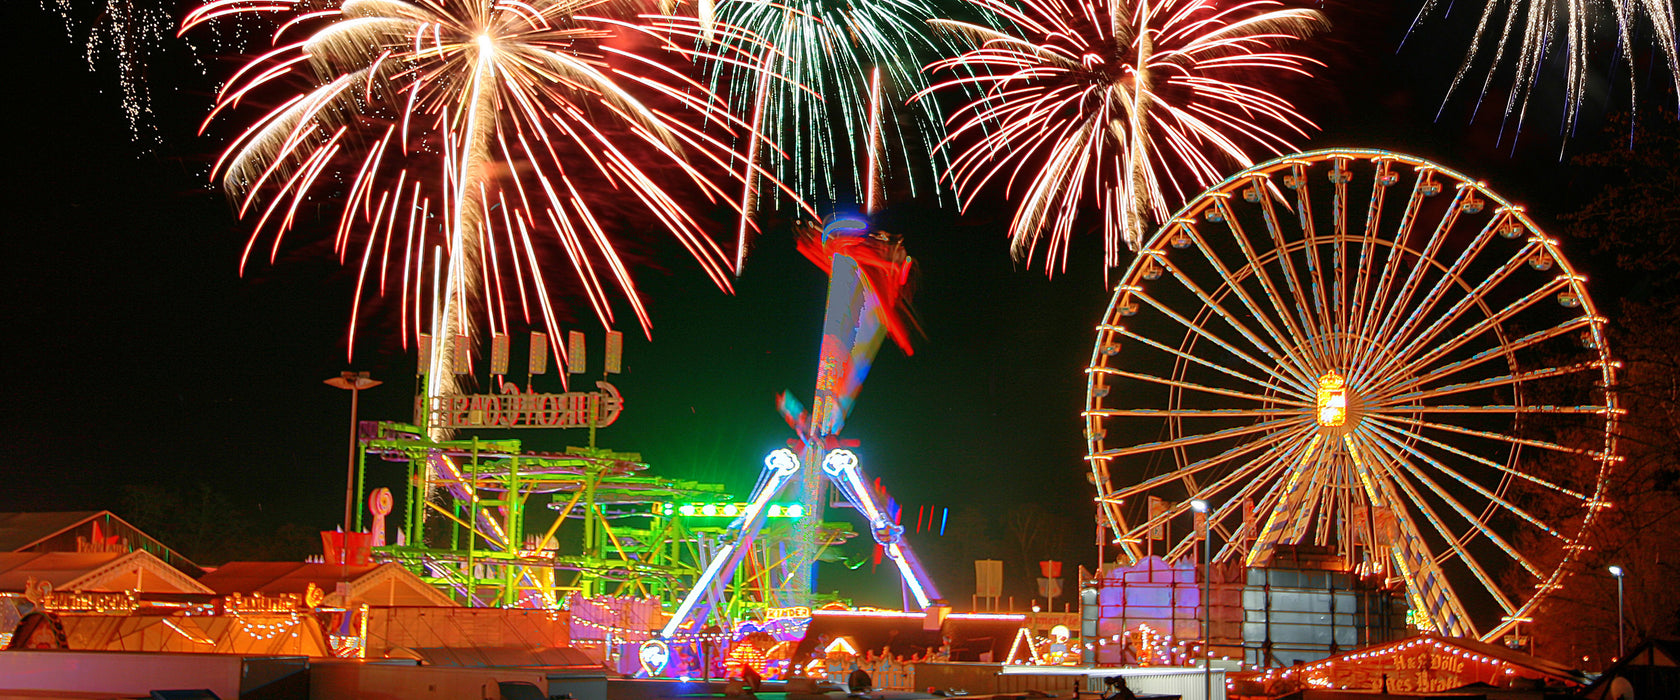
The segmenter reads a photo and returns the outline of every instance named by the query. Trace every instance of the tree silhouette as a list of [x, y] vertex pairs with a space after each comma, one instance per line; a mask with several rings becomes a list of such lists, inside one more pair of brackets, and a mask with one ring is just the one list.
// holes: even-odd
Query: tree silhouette
[[1674, 297], [1680, 289], [1680, 168], [1680, 122], [1671, 107], [1641, 111], [1642, 121], [1634, 126], [1626, 116], [1613, 119], [1609, 129], [1616, 142], [1606, 149], [1577, 157], [1573, 162], [1596, 182], [1591, 200], [1563, 219], [1567, 234], [1588, 241], [1597, 252], [1612, 259], [1620, 274], [1606, 275], [1598, 287], [1611, 291], [1601, 309], [1612, 320], [1612, 353], [1624, 363], [1617, 393], [1624, 414], [1616, 434], [1624, 461], [1611, 474], [1607, 489], [1610, 504], [1586, 536], [1591, 551], [1538, 613], [1532, 628], [1536, 653], [1591, 669], [1605, 667], [1618, 652], [1616, 582], [1607, 570], [1612, 563], [1625, 569], [1625, 624], [1629, 649], [1646, 638], [1680, 634], [1680, 598], [1673, 595], [1674, 581], [1680, 581], [1680, 559], [1672, 551], [1680, 537], [1680, 301]]

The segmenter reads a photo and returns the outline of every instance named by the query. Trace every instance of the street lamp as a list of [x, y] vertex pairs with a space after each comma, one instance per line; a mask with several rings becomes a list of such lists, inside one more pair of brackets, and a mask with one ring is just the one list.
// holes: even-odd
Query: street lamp
[[350, 435], [343, 531], [348, 536], [352, 529], [352, 516], [356, 487], [355, 475], [358, 449], [358, 403], [360, 391], [380, 385], [381, 381], [371, 379], [368, 372], [358, 372], [344, 371], [337, 377], [324, 380], [325, 384], [352, 391]]
[[1206, 516], [1209, 510], [1208, 501], [1201, 499], [1193, 499], [1190, 506], [1194, 512], [1202, 515], [1201, 531], [1203, 559], [1202, 616], [1202, 637], [1204, 676], [1204, 700], [1213, 700], [1211, 672], [1211, 542], [1209, 536], [1211, 524]]
[[1616, 579], [1617, 586], [1618, 634], [1618, 659], [1625, 655], [1625, 637], [1623, 584], [1624, 572], [1623, 568], [1618, 565], [1611, 565], [1608, 569], [1609, 573]]

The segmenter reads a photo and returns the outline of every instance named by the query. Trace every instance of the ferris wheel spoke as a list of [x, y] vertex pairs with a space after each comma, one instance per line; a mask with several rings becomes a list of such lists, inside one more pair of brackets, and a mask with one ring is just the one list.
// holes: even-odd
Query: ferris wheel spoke
[[[1443, 540], [1471, 573], [1493, 596], [1505, 615], [1512, 615], [1516, 607], [1488, 573], [1479, 561], [1467, 551], [1461, 538], [1451, 531], [1412, 485], [1387, 466], [1377, 462], [1376, 470], [1386, 474], [1387, 480], [1399, 487], [1430, 523]], [[1418, 469], [1379, 441], [1372, 441], [1371, 449], [1404, 466], [1417, 477]], [[1531, 571], [1535, 571], [1529, 563], [1500, 540], [1503, 549]], [[1432, 481], [1418, 477], [1444, 498], [1439, 489]], [[1460, 508], [1460, 514], [1465, 516], [1473, 524], [1480, 525], [1479, 521], [1472, 518]], [[1491, 538], [1497, 537], [1483, 525], [1480, 530]], [[1457, 502], [1448, 498], [1449, 503], [1458, 506]]]
[[1391, 546], [1392, 559], [1399, 567], [1416, 607], [1429, 616], [1438, 631], [1455, 636], [1474, 636], [1473, 624], [1427, 543], [1390, 483], [1367, 466], [1350, 434], [1343, 439], [1371, 506], [1386, 507], [1394, 517], [1401, 533], [1400, 539]]
[[1287, 161], [1291, 173], [1283, 179], [1285, 186], [1297, 194], [1297, 219], [1302, 230], [1304, 239], [1303, 256], [1307, 269], [1307, 277], [1310, 283], [1313, 310], [1318, 320], [1318, 329], [1328, 329], [1333, 328], [1322, 269], [1323, 264], [1318, 252], [1318, 236], [1312, 214], [1310, 190], [1306, 182], [1306, 168], [1308, 161]]
[[[1380, 339], [1387, 338], [1401, 320], [1408, 317], [1411, 300], [1447, 238], [1447, 231], [1451, 229], [1462, 212], [1464, 200], [1474, 189], [1460, 187], [1436, 226], [1423, 250], [1418, 253], [1394, 302], [1383, 315], [1377, 328], [1370, 337]], [[1415, 188], [1417, 192], [1428, 196], [1426, 188], [1440, 188], [1439, 183], [1435, 181], [1436, 171], [1431, 168], [1421, 168]], [[1363, 365], [1370, 360], [1369, 354], [1380, 351], [1381, 343], [1371, 343], [1365, 347], [1355, 361], [1355, 365]], [[1405, 239], [1396, 237], [1396, 245], [1402, 245]]]
[[[1487, 377], [1469, 382], [1464, 382], [1423, 389], [1417, 388], [1480, 364], [1492, 358], [1509, 354], [1516, 344], [1512, 344], [1485, 350], [1469, 358], [1444, 365], [1389, 389], [1392, 393], [1374, 403], [1379, 406], [1393, 405], [1400, 402], [1434, 399], [1466, 392], [1555, 378], [1588, 371], [1604, 371], [1606, 361], [1597, 360], [1554, 367], [1542, 368]], [[1578, 317], [1555, 328], [1562, 329], [1546, 337], [1554, 337], [1578, 328], [1588, 321], [1583, 317]]]
[[[1405, 253], [1411, 251], [1407, 245], [1424, 199], [1426, 183], [1432, 182], [1429, 173], [1419, 172], [1406, 203], [1398, 229], [1389, 244], [1381, 275], [1370, 302], [1366, 305], [1359, 333], [1365, 337], [1375, 337], [1377, 328], [1383, 321], [1385, 316], [1380, 310], [1397, 308], [1389, 303], [1394, 284], [1403, 262]], [[1358, 365], [1365, 361], [1365, 355], [1373, 350], [1366, 346], [1355, 348], [1353, 365]], [[1375, 226], [1378, 220], [1369, 220], [1369, 225]], [[1392, 165], [1391, 161], [1388, 166], [1392, 178]]]
[[1287, 377], [1270, 367], [1261, 368], [1276, 381], [1268, 382], [1169, 346], [1120, 326], [1104, 325], [1099, 330], [1108, 329], [1185, 361], [1191, 362], [1248, 382], [1258, 387], [1271, 390], [1297, 392], [1292, 395], [1305, 401], [1307, 396], [1302, 394], [1292, 378]]
[[[1567, 540], [1568, 538], [1547, 523], [1539, 519], [1523, 509], [1494, 493], [1475, 481], [1466, 477], [1433, 456], [1402, 440], [1392, 440], [1395, 446], [1415, 456], [1444, 474], [1453, 478], [1490, 502], [1501, 507], [1554, 537]], [[1373, 422], [1373, 427], [1379, 431], [1397, 433], [1407, 436], [1421, 437], [1410, 431]], [[1522, 560], [1527, 567], [1539, 574], [1526, 560]], [[1457, 502], [1442, 494], [1457, 507]]]
[[[1194, 499], [1212, 501], [1215, 495], [1241, 480], [1246, 478], [1248, 482], [1237, 497], [1228, 500], [1208, 516], [1209, 530], [1227, 515], [1226, 510], [1231, 503], [1238, 502], [1242, 494], [1250, 492], [1260, 484], [1278, 480], [1286, 466], [1285, 461], [1280, 457], [1268, 456], [1252, 462], [1215, 483], [1191, 493], [1183, 502], [1186, 509]], [[1187, 537], [1174, 544], [1163, 557], [1172, 562], [1185, 554], [1198, 538], [1193, 534]], [[1181, 507], [1176, 512], [1151, 521], [1146, 527], [1152, 527], [1162, 524], [1172, 516], [1184, 512]]]
[[1110, 543], [1120, 545], [1121, 551], [1125, 553], [1128, 564], [1135, 564], [1145, 556], [1145, 552], [1138, 545], [1142, 540], [1132, 536], [1129, 529], [1125, 526], [1123, 517], [1116, 521], [1117, 516], [1111, 515], [1109, 528], [1113, 535]]
[[1301, 409], [1127, 409], [1119, 408], [1109, 409], [1088, 409], [1084, 415], [1104, 417], [1158, 417], [1181, 418], [1219, 418], [1297, 416], [1301, 416]]
[[1339, 157], [1331, 159], [1332, 170], [1328, 177], [1333, 184], [1332, 205], [1333, 240], [1332, 251], [1332, 278], [1334, 306], [1336, 313], [1336, 330], [1348, 329], [1350, 303], [1347, 276], [1348, 213], [1347, 183], [1350, 178], [1347, 168], [1349, 158]]
[[[1173, 272], [1176, 279], [1236, 329], [1277, 364], [1295, 372], [1298, 389], [1305, 392], [1312, 383], [1311, 374], [1287, 362], [1281, 348], [1290, 347], [1290, 341], [1286, 340], [1268, 315], [1264, 312], [1225, 264], [1210, 248], [1201, 235], [1193, 219], [1178, 219], [1173, 222], [1177, 229], [1169, 229], [1168, 235], [1183, 234], [1189, 236], [1206, 261], [1214, 268], [1217, 276], [1238, 299], [1276, 345], [1267, 344], [1240, 322], [1240, 316], [1229, 312], [1178, 266], [1166, 264], [1165, 256], [1158, 257], [1165, 267]], [[1276, 376], [1276, 372], [1267, 367], [1259, 367]], [[1251, 358], [1243, 357], [1255, 365]]]
[[1355, 514], [1358, 507], [1366, 507], [1358, 486], [1359, 482], [1358, 476], [1350, 460], [1342, 465], [1342, 478], [1340, 483], [1348, 487], [1340, 490], [1340, 505], [1345, 516], [1341, 524], [1343, 528], [1339, 544], [1347, 558], [1352, 561], [1354, 557], [1353, 547], [1360, 541], [1357, 531], [1357, 519]]
[[[1185, 317], [1141, 290], [1132, 292], [1135, 297], [1144, 300], [1163, 314], [1176, 321], [1192, 332], [1218, 345], [1254, 367], [1282, 379], [1270, 366], [1259, 361], [1236, 347], [1224, 339]], [[1298, 396], [1307, 396], [1306, 387], [1310, 385], [1304, 374], [1296, 379]], [[1273, 356], [1274, 363], [1288, 369], [1299, 369], [1284, 361], [1282, 357]]]
[[[1495, 228], [1491, 223], [1483, 228], [1446, 270], [1441, 271], [1441, 275], [1419, 303], [1414, 307], [1395, 307], [1391, 313], [1404, 315], [1404, 320], [1392, 333], [1373, 338], [1372, 345], [1387, 348], [1398, 347], [1434, 309], [1454, 282], [1464, 286], [1462, 276], [1469, 265], [1492, 238]], [[1479, 298], [1491, 284], [1485, 282], [1478, 287], [1481, 291], [1472, 290], [1466, 297]], [[1391, 357], [1403, 357], [1404, 353], [1394, 352]], [[1507, 266], [1506, 274], [1515, 267]]]
[[1595, 451], [1569, 447], [1552, 442], [1528, 438], [1522, 438], [1449, 424], [1410, 418], [1398, 415], [1374, 414], [1369, 417], [1375, 420], [1397, 423], [1423, 428], [1432, 429], [1512, 444], [1540, 448], [1562, 453], [1588, 456], [1596, 460], [1605, 459], [1605, 454]]
[[1348, 325], [1342, 326], [1341, 351], [1338, 360], [1344, 363], [1351, 359], [1357, 350], [1355, 336], [1363, 332], [1370, 307], [1375, 299], [1367, 299], [1367, 294], [1372, 292], [1373, 275], [1372, 270], [1377, 252], [1377, 236], [1388, 186], [1384, 184], [1384, 178], [1391, 173], [1393, 157], [1378, 156], [1372, 159], [1378, 170], [1372, 182], [1367, 212], [1363, 231], [1359, 238], [1359, 253]]
[[[1534, 291], [1506, 307], [1501, 314], [1490, 314], [1469, 330], [1460, 333], [1451, 340], [1424, 352], [1442, 331], [1473, 308], [1483, 307], [1488, 294], [1511, 275], [1523, 262], [1523, 257], [1512, 258], [1475, 286], [1427, 326], [1419, 330], [1416, 336], [1409, 339], [1399, 335], [1389, 340], [1390, 347], [1399, 347], [1371, 376], [1380, 378], [1378, 386], [1391, 384], [1403, 378], [1407, 369], [1424, 367], [1432, 360], [1468, 343], [1482, 332], [1497, 327], [1500, 320], [1529, 306], [1544, 296], [1557, 284], [1555, 280], [1539, 290]], [[1422, 318], [1426, 311], [1420, 309], [1417, 317]], [[1403, 367], [1394, 366], [1403, 362], [1408, 363]]]
[[1410, 414], [1434, 414], [1438, 413], [1457, 414], [1576, 414], [1601, 415], [1609, 413], [1614, 409], [1607, 406], [1567, 406], [1545, 405], [1397, 405], [1384, 407], [1391, 412]]
[[[1395, 311], [1413, 310], [1417, 312], [1404, 317], [1404, 323], [1391, 335], [1379, 339], [1403, 337], [1408, 328], [1420, 321], [1422, 313], [1434, 307], [1440, 300], [1453, 282], [1459, 281], [1471, 262], [1477, 257], [1491, 240], [1496, 229], [1495, 222], [1491, 221], [1479, 230], [1477, 234], [1453, 261], [1451, 265], [1440, 271], [1440, 276], [1415, 307], [1407, 303], [1396, 304]], [[1457, 185], [1457, 190], [1450, 209], [1443, 217], [1436, 230], [1437, 252], [1447, 233], [1456, 223], [1459, 217], [1476, 197], [1477, 189], [1472, 183], [1462, 182]], [[1414, 270], [1420, 281], [1429, 261], [1436, 260], [1432, 254], [1427, 260], [1420, 258], [1418, 268]], [[1409, 293], [1403, 301], [1410, 302]]]
[[1277, 396], [1266, 396], [1163, 377], [1145, 373], [1133, 372], [1105, 366], [1089, 368], [1089, 372], [1119, 377], [1203, 393], [1247, 400], [1262, 404], [1281, 404], [1299, 407], [1304, 410], [1312, 405], [1304, 401]]
[[[1281, 456], [1274, 460], [1275, 465], [1261, 477], [1251, 480], [1233, 497], [1231, 503], [1247, 502], [1255, 491], [1266, 485], [1266, 491], [1256, 503], [1254, 512], [1264, 512], [1273, 507], [1278, 497], [1283, 491], [1285, 480], [1280, 477], [1294, 456]], [[1248, 541], [1255, 533], [1251, 532], [1251, 525], [1257, 524], [1258, 520], [1252, 521], [1245, 517], [1244, 521], [1230, 534], [1214, 558], [1219, 561], [1226, 561], [1240, 550], [1245, 562], [1250, 551]]]
[[[1311, 308], [1298, 275], [1293, 258], [1290, 254], [1290, 246], [1285, 242], [1271, 194], [1273, 188], [1268, 177], [1257, 175], [1251, 179], [1250, 189], [1243, 192], [1245, 199], [1251, 197], [1260, 204], [1262, 216], [1271, 240], [1277, 251], [1277, 259], [1287, 286], [1295, 299], [1295, 310], [1298, 315], [1301, 326], [1311, 338], [1321, 334], [1326, 328], [1315, 327]], [[1309, 256], [1311, 250], [1304, 250]]]
[[[1441, 343], [1396, 370], [1380, 372], [1381, 379], [1373, 386], [1377, 390], [1385, 390], [1412, 374], [1473, 341], [1483, 334], [1494, 331], [1516, 314], [1532, 306], [1567, 284], [1564, 278], [1558, 278], [1541, 286], [1497, 311], [1488, 315], [1450, 340]], [[1402, 351], [1396, 354], [1396, 358], [1412, 356], [1433, 341], [1447, 324], [1458, 319], [1470, 306], [1471, 301], [1480, 301], [1484, 289], [1478, 288], [1477, 292], [1455, 305], [1451, 313], [1438, 320]], [[1388, 363], [1394, 365], [1398, 360]]]
[[1299, 421], [1299, 418], [1267, 421], [1251, 425], [1225, 429], [1206, 434], [1180, 437], [1170, 440], [1139, 444], [1127, 447], [1106, 449], [1090, 456], [1094, 459], [1110, 459], [1135, 454], [1139, 454], [1203, 443], [1224, 440], [1247, 435], [1271, 431]]
[[[1210, 531], [1214, 530], [1218, 523], [1230, 515], [1233, 504], [1240, 508], [1240, 504], [1255, 490], [1261, 485], [1267, 483], [1280, 483], [1282, 473], [1287, 467], [1287, 462], [1281, 458], [1268, 458], [1266, 468], [1257, 476], [1251, 479], [1238, 493], [1208, 514], [1208, 526]], [[1169, 561], [1174, 561], [1188, 553], [1198, 539], [1194, 534], [1177, 542], [1167, 553], [1164, 558]], [[1233, 540], [1232, 535], [1243, 536], [1243, 530], [1247, 527], [1245, 522], [1233, 533], [1222, 529], [1219, 533], [1227, 539], [1216, 558], [1223, 556]], [[1211, 501], [1213, 496], [1224, 488], [1211, 488], [1194, 495], [1193, 497]]]
[[1228, 474], [1206, 487], [1198, 490], [1191, 498], [1199, 498], [1209, 500], [1232, 485], [1246, 478], [1256, 469], [1265, 472], [1260, 476], [1252, 478], [1239, 495], [1249, 492], [1281, 471], [1290, 460], [1290, 455], [1301, 452], [1310, 444], [1313, 430], [1302, 430], [1287, 436], [1288, 441], [1280, 450], [1269, 450], [1267, 454]]
[[1168, 501], [1172, 504], [1159, 514], [1148, 518], [1126, 532], [1124, 539], [1128, 541], [1139, 542], [1148, 537], [1148, 532], [1159, 527], [1167, 527], [1171, 520], [1191, 509], [1191, 499], [1185, 499], [1181, 501]]
[[[1257, 348], [1275, 361], [1283, 355], [1281, 348], [1287, 347], [1287, 343], [1279, 334], [1266, 317], [1255, 312], [1238, 283], [1229, 283], [1229, 287], [1244, 303], [1277, 345], [1269, 345], [1242, 322], [1240, 316], [1231, 313], [1200, 285], [1195, 282], [1183, 268], [1175, 264], [1165, 255], [1155, 255], [1153, 260], [1172, 275], [1174, 279], [1198, 297], [1207, 308], [1211, 310]], [[1193, 223], [1181, 223], [1177, 226], [1179, 232], [1192, 237], [1202, 251], [1217, 268], [1221, 262], [1212, 259], [1212, 255], [1201, 241]], [[1229, 276], [1222, 276], [1221, 281], [1230, 280]]]
[[[1404, 366], [1378, 383], [1374, 384], [1374, 388], [1387, 389], [1411, 374], [1416, 372], [1475, 340], [1485, 332], [1497, 331], [1502, 323], [1532, 306], [1567, 283], [1562, 279], [1556, 279], [1521, 297], [1498, 311], [1491, 314], [1451, 339], [1436, 346]], [[1442, 317], [1431, 329], [1396, 356], [1407, 356], [1434, 340], [1436, 335], [1448, 322], [1457, 321], [1469, 307], [1468, 300], [1481, 297], [1465, 297], [1466, 301], [1454, 306], [1452, 317]], [[1499, 350], [1505, 343], [1500, 342], [1491, 350], [1498, 354], [1508, 354]], [[1471, 357], [1479, 363], [1485, 358]], [[1451, 363], [1445, 368], [1453, 368]]]
[[1436, 367], [1428, 372], [1388, 388], [1390, 392], [1407, 391], [1497, 358], [1505, 357], [1518, 351], [1539, 345], [1585, 327], [1589, 327], [1596, 321], [1596, 317], [1583, 315], [1571, 318], [1556, 325], [1481, 351], [1468, 357]]
[[[1227, 197], [1215, 197], [1214, 203], [1225, 219], [1226, 226], [1248, 262], [1247, 269], [1252, 270], [1254, 277], [1262, 286], [1265, 298], [1271, 302], [1271, 311], [1274, 315], [1265, 317], [1279, 320], [1292, 340], [1284, 346], [1302, 346], [1307, 344], [1307, 336], [1296, 322], [1294, 315], [1284, 308], [1283, 299], [1260, 257], [1257, 253], [1230, 206]], [[1241, 283], [1227, 276], [1233, 289], [1239, 288]], [[1310, 375], [1322, 374], [1321, 369], [1309, 367]], [[1257, 317], [1262, 315], [1256, 311]]]
[[[1290, 477], [1256, 538], [1255, 546], [1250, 550], [1247, 560], [1247, 566], [1257, 566], [1269, 561], [1282, 533], [1278, 527], [1279, 521], [1299, 506], [1305, 495], [1305, 489], [1301, 479], [1308, 470], [1303, 468], [1291, 469]], [[1296, 461], [1302, 465], [1314, 459], [1323, 440], [1322, 434], [1314, 430], [1307, 446]]]
[[1322, 502], [1327, 483], [1326, 464], [1329, 453], [1328, 448], [1315, 453], [1311, 466], [1306, 468], [1308, 475], [1308, 482], [1301, 496], [1292, 509], [1276, 541], [1285, 543], [1300, 544], [1311, 524], [1314, 513], [1327, 505]]
[[1315, 545], [1327, 547], [1331, 544], [1332, 536], [1336, 534], [1333, 520], [1334, 516], [1351, 512], [1347, 500], [1347, 489], [1339, 487], [1352, 483], [1345, 473], [1347, 465], [1340, 459], [1330, 465], [1325, 476], [1326, 490], [1322, 498], [1324, 505], [1318, 511], [1316, 519], [1311, 530]]
[[[1217, 277], [1242, 303], [1249, 313], [1260, 325], [1280, 350], [1272, 350], [1268, 347], [1268, 355], [1298, 375], [1303, 386], [1308, 388], [1313, 384], [1316, 373], [1283, 361], [1287, 356], [1281, 350], [1299, 342], [1298, 338], [1293, 341], [1284, 337], [1285, 332], [1279, 330], [1272, 316], [1268, 314], [1241, 283], [1242, 278], [1232, 271], [1200, 235], [1193, 220], [1182, 219], [1178, 220], [1179, 230], [1188, 234], [1207, 262], [1213, 267]], [[1215, 208], [1224, 216], [1229, 216], [1229, 208]], [[1229, 320], [1235, 323], [1239, 316], [1227, 313]], [[1211, 303], [1211, 296], [1203, 294], [1204, 303]], [[1265, 346], [1255, 341], [1258, 346]]]
[[[1389, 436], [1373, 431], [1367, 434], [1359, 434], [1355, 442], [1363, 441], [1396, 464], [1403, 465], [1407, 474], [1425, 486], [1477, 531], [1496, 545], [1508, 556], [1537, 578], [1543, 578], [1543, 574], [1535, 564], [1515, 549], [1512, 545], [1467, 508], [1401, 452], [1409, 452], [1422, 457], [1421, 453]], [[1476, 570], [1478, 578], [1493, 591], [1500, 591], [1481, 569], [1480, 565], [1462, 546], [1469, 538], [1455, 534], [1424, 498], [1399, 472], [1380, 462], [1374, 464], [1377, 470], [1388, 473], [1390, 481], [1399, 486], [1430, 522], [1441, 536], [1467, 564]], [[1506, 601], [1502, 601], [1508, 615], [1514, 608]]]
[[1300, 434], [1279, 430], [1262, 438], [1232, 447], [1218, 454], [1204, 458], [1173, 471], [1160, 474], [1128, 487], [1116, 490], [1103, 497], [1102, 500], [1117, 503], [1130, 496], [1150, 490], [1209, 468], [1295, 437]]
[[1417, 432], [1383, 424], [1382, 428], [1404, 433], [1407, 437], [1495, 470], [1507, 475], [1527, 481], [1584, 502], [1588, 500], [1587, 496], [1529, 473], [1518, 470], [1429, 437]]
[[[1196, 488], [1174, 509], [1150, 520], [1141, 530], [1156, 527], [1184, 512], [1195, 499], [1211, 501], [1218, 494], [1247, 478], [1247, 484], [1207, 516], [1210, 530], [1229, 514], [1225, 511], [1230, 505], [1244, 499], [1263, 483], [1272, 483], [1274, 489], [1282, 480], [1282, 476], [1289, 466], [1289, 458], [1284, 457], [1284, 452], [1274, 452], [1247, 464], [1204, 488]], [[1169, 562], [1182, 556], [1201, 537], [1191, 534], [1175, 544], [1164, 556]], [[1298, 440], [1286, 452], [1299, 452], [1300, 444]]]

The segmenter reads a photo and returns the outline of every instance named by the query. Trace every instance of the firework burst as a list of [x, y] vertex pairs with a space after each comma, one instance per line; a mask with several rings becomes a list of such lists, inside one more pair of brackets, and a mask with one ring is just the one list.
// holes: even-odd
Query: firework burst
[[372, 293], [399, 295], [404, 342], [430, 332], [438, 348], [429, 353], [433, 396], [453, 381], [455, 353], [438, 341], [506, 331], [516, 318], [557, 331], [558, 320], [545, 279], [556, 258], [576, 277], [600, 321], [613, 324], [613, 296], [625, 298], [646, 333], [651, 321], [609, 232], [624, 209], [638, 209], [674, 235], [720, 288], [729, 289], [729, 257], [682, 204], [703, 197], [728, 204], [743, 173], [727, 140], [744, 126], [717, 105], [715, 96], [668, 64], [695, 57], [673, 40], [692, 46], [698, 23], [674, 17], [633, 17], [597, 0], [348, 0], [326, 4], [296, 0], [217, 0], [188, 15], [181, 31], [233, 14], [283, 12], [272, 50], [245, 64], [222, 90], [207, 122], [254, 99], [279, 100], [235, 138], [214, 169], [242, 216], [256, 219], [241, 268], [266, 237], [271, 261], [304, 208], [321, 199], [340, 203], [335, 251], [359, 271], [350, 334], [352, 354], [361, 302]]
[[[929, 82], [919, 69], [919, 57], [949, 55], [959, 49], [955, 41], [929, 31], [928, 20], [949, 14], [926, 0], [786, 0], [725, 0], [702, 14], [739, 31], [717, 31], [710, 36], [731, 61], [713, 61], [711, 75], [713, 87], [730, 86], [732, 107], [755, 122], [745, 147], [752, 159], [795, 190], [799, 200], [832, 202], [846, 196], [860, 197], [874, 184], [866, 180], [898, 173], [927, 174], [925, 184], [916, 176], [900, 178], [912, 191], [935, 184], [927, 161], [945, 132], [937, 106], [926, 102], [909, 108], [902, 121], [889, 115], [882, 138], [894, 145], [871, 172], [853, 152], [854, 145], [872, 137], [869, 109], [872, 75], [879, 69], [887, 95], [909, 96], [926, 88]], [[757, 207], [769, 189], [749, 181], [740, 204], [747, 211]], [[746, 241], [744, 228], [737, 249], [744, 255]]]
[[1007, 194], [1021, 199], [1009, 230], [1015, 255], [1030, 259], [1041, 240], [1046, 244], [1046, 272], [1064, 266], [1077, 215], [1090, 200], [1102, 211], [1107, 267], [1118, 266], [1122, 242], [1135, 248], [1154, 219], [1167, 217], [1169, 196], [1182, 201], [1187, 183], [1199, 188], [1221, 179], [1225, 162], [1252, 165], [1245, 148], [1256, 146], [1273, 154], [1290, 148], [1289, 135], [1303, 136], [1311, 124], [1284, 99], [1254, 83], [1279, 73], [1306, 76], [1315, 61], [1274, 49], [1282, 41], [1304, 37], [1328, 25], [1317, 11], [1287, 8], [1266, 0], [1221, 5], [1208, 0], [1022, 0], [969, 0], [1013, 23], [1015, 34], [966, 23], [939, 21], [935, 25], [972, 37], [980, 47], [929, 65], [927, 70], [959, 73], [922, 94], [971, 83], [986, 90], [952, 114], [953, 130], [944, 145], [967, 144], [952, 157], [951, 179], [966, 207], [992, 180], [1004, 179]]
[[[1448, 90], [1447, 98], [1475, 83], [1473, 74], [1485, 67], [1479, 95], [1484, 99], [1504, 74], [1510, 76], [1511, 85], [1502, 116], [1519, 132], [1547, 64], [1562, 62], [1562, 131], [1566, 138], [1575, 130], [1593, 72], [1590, 61], [1595, 47], [1613, 43], [1627, 73], [1630, 104], [1638, 106], [1638, 58], [1648, 47], [1654, 61], [1666, 64], [1676, 93], [1680, 95], [1680, 49], [1677, 45], [1675, 6], [1673, 0], [1486, 0], [1462, 64]], [[1437, 0], [1426, 0], [1412, 29], [1437, 10]]]

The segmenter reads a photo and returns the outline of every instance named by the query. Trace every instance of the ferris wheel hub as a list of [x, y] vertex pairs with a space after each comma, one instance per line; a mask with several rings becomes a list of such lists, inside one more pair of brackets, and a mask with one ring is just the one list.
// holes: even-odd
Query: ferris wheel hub
[[1340, 427], [1346, 425], [1348, 414], [1348, 394], [1345, 377], [1332, 370], [1319, 378], [1316, 407], [1318, 424], [1325, 428]]

